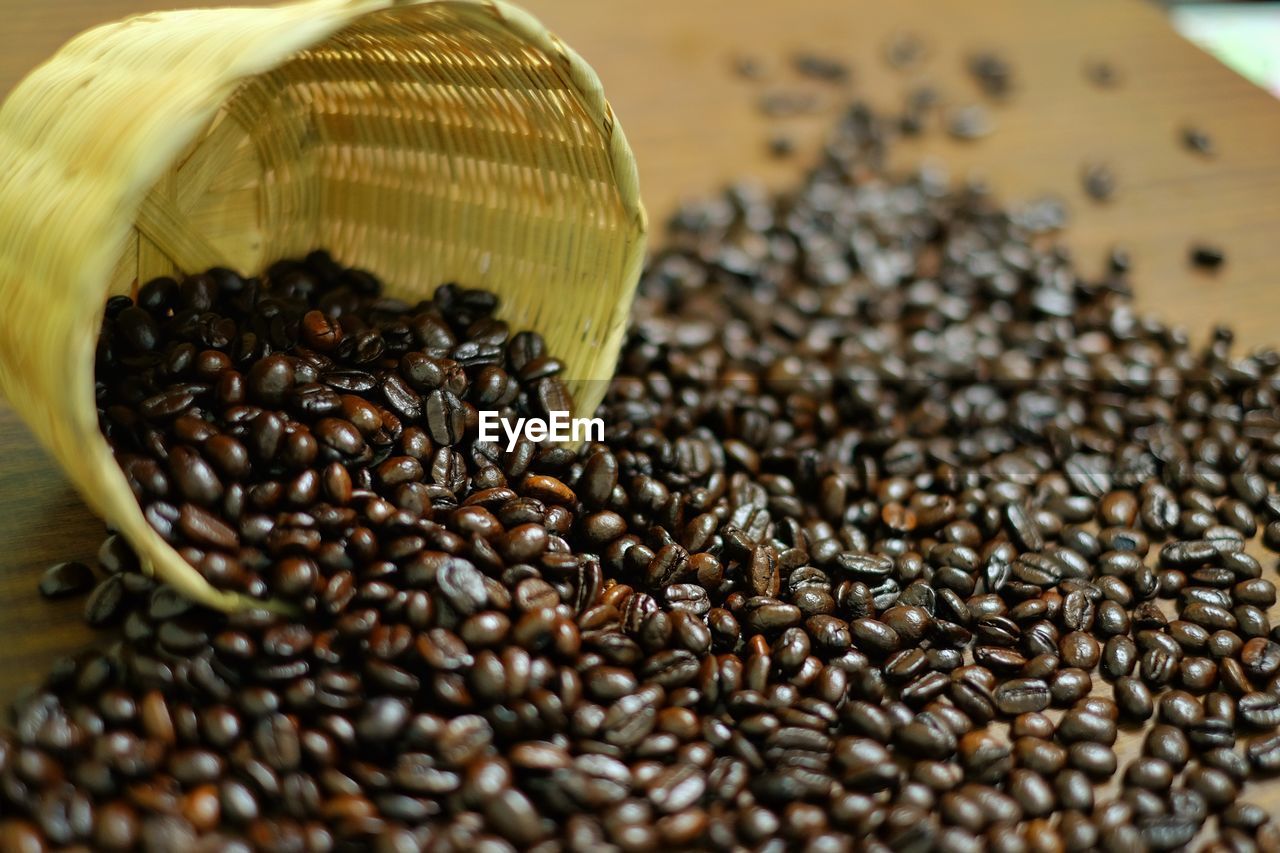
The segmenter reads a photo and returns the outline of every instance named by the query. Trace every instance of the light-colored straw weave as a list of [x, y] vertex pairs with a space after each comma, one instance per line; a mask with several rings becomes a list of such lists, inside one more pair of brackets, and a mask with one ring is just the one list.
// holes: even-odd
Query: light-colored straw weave
[[275, 7], [166, 12], [139, 16], [83, 33], [21, 83], [0, 109], [0, 387], [96, 511], [126, 536], [151, 570], [195, 600], [226, 609], [247, 605], [245, 598], [215, 590], [150, 528], [98, 428], [94, 390], [94, 347], [108, 293], [128, 293], [152, 277], [222, 266], [256, 274], [273, 261], [325, 247], [342, 263], [367, 268], [384, 279], [391, 293], [417, 301], [445, 281], [495, 290], [513, 327], [538, 330], [563, 362], [580, 414], [594, 411], [613, 369], [643, 255], [646, 226], [633, 155], [590, 67], [528, 14], [497, 0], [309, 0]]

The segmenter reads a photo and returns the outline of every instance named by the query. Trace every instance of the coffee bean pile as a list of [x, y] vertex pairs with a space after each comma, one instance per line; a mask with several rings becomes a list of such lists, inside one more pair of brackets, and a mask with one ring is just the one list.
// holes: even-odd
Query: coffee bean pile
[[[406, 559], [426, 549], [438, 531], [417, 529], [418, 522], [463, 507], [458, 533], [490, 543], [482, 562], [521, 561], [542, 552], [548, 531], [519, 523], [499, 523], [489, 511], [516, 497], [507, 488], [507, 477], [524, 477], [535, 450], [530, 444], [519, 451], [524, 462], [502, 466], [496, 447], [475, 447], [478, 408], [496, 411], [505, 418], [572, 410], [558, 360], [547, 355], [540, 335], [512, 332], [493, 315], [497, 299], [490, 293], [442, 286], [431, 302], [415, 305], [381, 297], [381, 283], [366, 273], [341, 268], [322, 252], [301, 263], [277, 263], [262, 283], [220, 269], [182, 282], [161, 278], [140, 288], [136, 304], [124, 297], [110, 303], [98, 351], [98, 401], [102, 427], [150, 524], [217, 588], [341, 611], [359, 591], [361, 580], [398, 577]], [[565, 485], [531, 476], [526, 498], [566, 504], [573, 496]], [[568, 523], [557, 516], [550, 527], [556, 533]]]
[[[745, 185], [680, 212], [644, 276], [629, 337], [603, 409], [607, 440], [577, 450], [522, 442], [510, 453], [476, 440], [476, 409], [536, 413], [568, 402], [538, 339], [494, 321], [492, 297], [447, 286], [418, 307], [379, 297], [375, 281], [319, 255], [271, 270], [264, 284], [219, 273], [144, 287], [136, 303], [112, 302], [98, 359], [103, 426], [153, 525], [216, 586], [289, 601], [302, 615], [212, 614], [142, 576], [122, 540], [108, 538], [98, 561], [110, 574], [89, 600], [94, 622], [122, 621], [122, 640], [59, 664], [44, 687], [16, 705], [0, 753], [0, 845], [80, 844], [102, 849], [654, 850], [1169, 850], [1277, 850], [1280, 834], [1265, 810], [1242, 799], [1248, 781], [1280, 772], [1280, 636], [1267, 617], [1277, 592], [1249, 542], [1280, 550], [1280, 354], [1233, 355], [1226, 329], [1202, 347], [1132, 308], [1119, 251], [1093, 276], [1045, 238], [1061, 216], [1048, 202], [1004, 211], [978, 186], [950, 187], [933, 173], [888, 176], [880, 165], [899, 118], [851, 108], [803, 184], [775, 198]], [[1122, 763], [1114, 748], [1120, 732], [1139, 730], [1142, 755]]]

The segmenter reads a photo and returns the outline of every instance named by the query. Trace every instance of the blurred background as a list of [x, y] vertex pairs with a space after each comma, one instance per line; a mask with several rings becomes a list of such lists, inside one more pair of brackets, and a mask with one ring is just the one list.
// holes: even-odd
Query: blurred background
[[[1246, 78], [1280, 97], [1280, 2], [1268, 0], [1148, 0], [1164, 8], [1174, 28], [1186, 38], [1200, 46]], [[100, 0], [96, 2], [81, 0], [44, 0], [38, 3], [27, 0], [0, 0], [0, 19], [6, 22], [0, 36], [3, 40], [32, 35], [28, 30], [34, 24], [61, 24], [61, 29], [86, 22], [106, 21], [132, 10], [197, 4], [179, 2], [157, 5], [155, 0]], [[623, 17], [634, 4], [623, 1], [609, 4]], [[14, 81], [0, 76], [0, 92], [7, 91]], [[526, 5], [535, 8], [543, 4], [530, 0]], [[204, 5], [230, 5], [215, 1]], [[15, 46], [9, 42], [5, 47], [8, 52]]]

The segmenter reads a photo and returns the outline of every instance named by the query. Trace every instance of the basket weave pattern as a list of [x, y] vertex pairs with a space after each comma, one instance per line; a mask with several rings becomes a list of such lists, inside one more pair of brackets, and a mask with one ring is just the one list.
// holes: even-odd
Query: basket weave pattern
[[313, 0], [277, 7], [169, 12], [135, 17], [82, 34], [20, 84], [0, 109], [0, 388], [59, 462], [92, 507], [126, 536], [151, 568], [190, 597], [225, 609], [247, 603], [236, 595], [215, 591], [148, 526], [98, 427], [94, 399], [94, 350], [106, 295], [128, 292], [150, 278], [224, 266], [255, 274], [275, 260], [326, 247], [344, 264], [366, 267], [387, 282], [391, 293], [416, 302], [445, 280], [496, 291], [502, 299], [501, 315], [517, 327], [537, 330], [563, 362], [580, 414], [594, 410], [612, 371], [642, 260], [646, 227], [633, 156], [590, 67], [527, 14], [495, 0]]

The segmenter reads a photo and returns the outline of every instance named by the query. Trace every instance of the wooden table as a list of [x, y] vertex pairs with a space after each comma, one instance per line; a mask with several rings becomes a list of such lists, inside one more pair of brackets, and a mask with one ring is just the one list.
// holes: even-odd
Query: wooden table
[[[885, 105], [899, 104], [906, 86], [935, 81], [950, 104], [981, 100], [963, 62], [975, 50], [994, 49], [1013, 63], [1016, 87], [1006, 103], [993, 108], [997, 132], [978, 143], [956, 143], [940, 135], [903, 145], [895, 154], [901, 165], [936, 157], [956, 176], [980, 175], [1010, 200], [1052, 190], [1067, 200], [1076, 221], [1066, 240], [1090, 269], [1113, 243], [1128, 246], [1134, 258], [1139, 305], [1190, 327], [1199, 338], [1218, 321], [1231, 323], [1245, 346], [1280, 340], [1280, 278], [1275, 271], [1280, 220], [1280, 104], [1177, 36], [1154, 6], [1128, 0], [927, 0], [893, 3], [847, 0], [608, 0], [526, 0], [528, 6], [596, 66], [639, 158], [645, 197], [660, 240], [660, 224], [679, 200], [708, 192], [738, 176], [751, 175], [774, 187], [793, 181], [834, 116], [834, 110], [777, 123], [763, 119], [755, 108], [762, 91], [798, 84], [787, 62], [796, 50], [809, 49], [851, 59], [857, 69], [849, 90], [812, 84], [834, 108], [850, 92]], [[55, 657], [95, 641], [78, 620], [82, 602], [47, 603], [35, 593], [39, 572], [58, 559], [91, 559], [103, 531], [10, 410], [0, 405], [0, 701], [7, 702], [21, 686], [36, 682]], [[165, 0], [0, 0], [0, 94], [75, 32], [128, 13], [178, 5], [230, 5]], [[910, 73], [889, 69], [881, 58], [891, 34], [917, 32], [928, 46], [928, 59]], [[1120, 181], [1116, 198], [1108, 204], [1091, 203], [1080, 189], [1080, 171], [1086, 160], [1110, 163]], [[1229, 261], [1218, 275], [1192, 270], [1187, 263], [1188, 246], [1200, 238], [1224, 247]], [[1180, 146], [1179, 131], [1190, 122], [1212, 133], [1218, 156], [1201, 158]], [[1121, 86], [1102, 90], [1086, 81], [1084, 66], [1095, 58], [1111, 61], [1123, 74]], [[766, 140], [777, 127], [794, 136], [799, 151], [787, 161], [769, 157]], [[771, 79], [752, 83], [731, 72], [735, 56], [758, 58]], [[1250, 798], [1280, 809], [1280, 787], [1250, 787]], [[1135, 735], [1122, 735], [1122, 759], [1137, 748]]]

